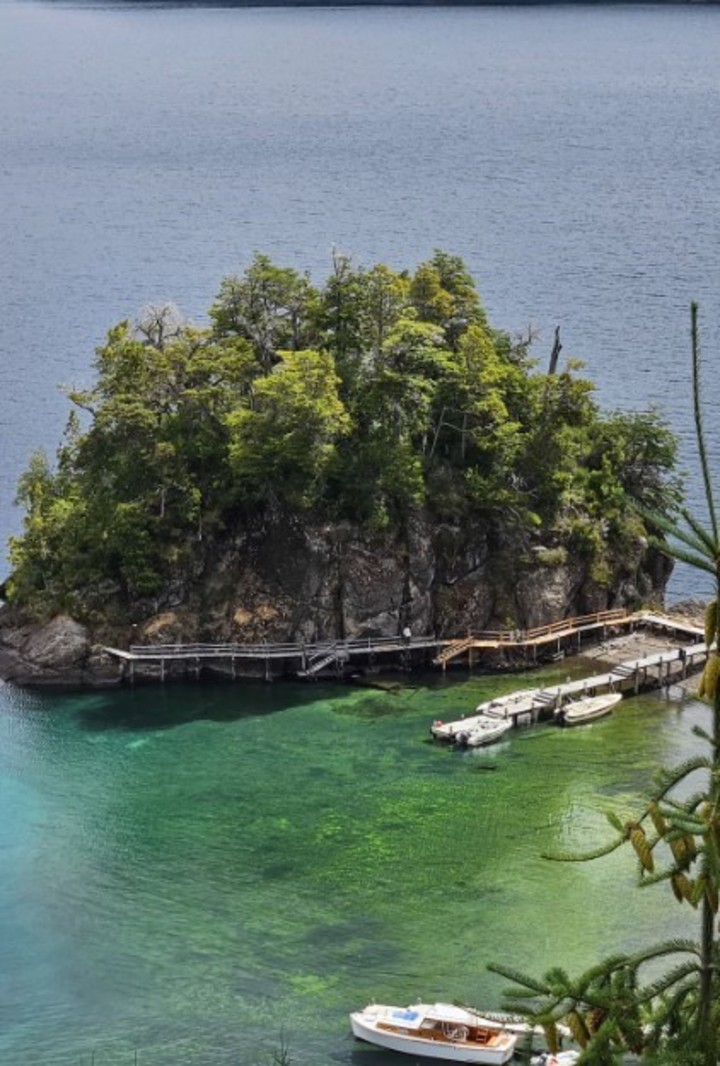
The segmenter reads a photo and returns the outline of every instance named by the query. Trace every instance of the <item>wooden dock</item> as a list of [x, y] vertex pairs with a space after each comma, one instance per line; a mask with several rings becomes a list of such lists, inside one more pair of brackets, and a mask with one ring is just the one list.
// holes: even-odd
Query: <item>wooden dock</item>
[[526, 630], [488, 631], [472, 634], [447, 642], [433, 661], [444, 669], [454, 660], [465, 657], [472, 664], [474, 651], [510, 649], [522, 653], [534, 663], [540, 654], [551, 649], [557, 653], [580, 650], [584, 639], [588, 637], [605, 640], [609, 631], [618, 629], [628, 631], [639, 628], [654, 628], [671, 633], [682, 639], [697, 640], [704, 636], [703, 631], [682, 620], [650, 612], [628, 612], [624, 610], [608, 610], [571, 618]]
[[446, 642], [433, 636], [416, 636], [406, 640], [401, 637], [379, 637], [306, 643], [297, 642], [248, 644], [210, 643], [151, 645], [132, 645], [126, 650], [105, 646], [104, 651], [119, 661], [122, 676], [134, 681], [136, 668], [146, 676], [150, 667], [163, 681], [172, 667], [177, 665], [199, 678], [203, 666], [223, 664], [231, 677], [262, 677], [271, 681], [278, 666], [281, 673], [310, 680], [328, 672], [342, 677], [346, 664], [353, 660], [374, 664], [378, 656], [385, 656], [408, 665], [412, 654], [432, 652]]
[[[570, 700], [603, 694], [609, 692], [620, 693], [625, 696], [636, 695], [643, 691], [671, 686], [682, 682], [688, 675], [702, 668], [708, 656], [708, 648], [704, 642], [698, 642], [688, 647], [684, 646], [615, 665], [609, 672], [538, 690], [532, 696], [518, 701], [519, 709], [515, 710], [511, 698], [503, 708], [503, 715], [512, 721], [515, 727], [532, 724], [554, 717], [555, 712]], [[474, 716], [472, 712], [455, 721], [443, 723], [451, 736], [472, 727]], [[653, 620], [657, 625], [657, 615]]]
[[[205, 667], [233, 678], [263, 678], [268, 680], [281, 675], [310, 679], [327, 675], [342, 677], [349, 668], [361, 669], [375, 666], [379, 663], [407, 668], [429, 661], [445, 670], [450, 665], [465, 664], [470, 668], [479, 664], [486, 653], [508, 652], [516, 668], [534, 665], [538, 660], [579, 652], [584, 642], [604, 640], [609, 636], [638, 629], [653, 629], [694, 645], [687, 652], [686, 666], [695, 659], [703, 632], [683, 620], [655, 613], [613, 610], [567, 619], [529, 630], [483, 631], [452, 639], [429, 635], [413, 636], [407, 640], [399, 636], [311, 642], [259, 643], [250, 644], [214, 643], [131, 645], [127, 650], [106, 646], [105, 652], [117, 660], [122, 678], [132, 681], [138, 676], [160, 679], [186, 674], [199, 677]], [[659, 665], [649, 663], [636, 669], [651, 670]]]

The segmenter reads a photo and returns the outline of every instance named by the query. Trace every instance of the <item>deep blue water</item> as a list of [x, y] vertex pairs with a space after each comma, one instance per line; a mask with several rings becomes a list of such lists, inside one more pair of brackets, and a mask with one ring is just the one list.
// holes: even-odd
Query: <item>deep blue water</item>
[[[88, 383], [93, 352], [109, 325], [150, 303], [170, 299], [201, 319], [225, 274], [242, 270], [255, 249], [324, 278], [334, 246], [363, 261], [412, 266], [440, 246], [467, 258], [495, 324], [515, 332], [534, 325], [540, 363], [548, 358], [554, 325], [561, 324], [565, 355], [583, 358], [605, 406], [661, 407], [682, 438], [692, 504], [700, 500], [690, 430], [688, 304], [700, 300], [708, 371], [715, 371], [720, 338], [720, 181], [720, 77], [720, 10], [715, 6], [614, 6], [510, 8], [258, 9], [165, 6], [158, 4], [0, 2], [0, 437], [0, 542], [18, 528], [20, 516], [11, 506], [17, 477], [38, 444], [54, 453], [69, 407], [58, 386]], [[716, 390], [708, 397], [711, 452], [720, 468]], [[684, 579], [676, 594], [701, 588]]]

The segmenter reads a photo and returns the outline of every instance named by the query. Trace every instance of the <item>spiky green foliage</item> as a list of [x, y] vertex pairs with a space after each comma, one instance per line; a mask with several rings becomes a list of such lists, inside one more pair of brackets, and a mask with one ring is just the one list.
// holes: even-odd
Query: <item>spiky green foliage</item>
[[[539, 1024], [571, 1020], [582, 1048], [581, 1066], [606, 1066], [628, 1051], [658, 1065], [683, 1062], [683, 1066], [716, 1066], [720, 1040], [720, 1009], [718, 919], [720, 884], [720, 656], [710, 652], [700, 691], [713, 703], [713, 733], [696, 728], [696, 735], [707, 744], [710, 754], [696, 756], [658, 775], [656, 787], [645, 809], [634, 820], [625, 821], [613, 813], [608, 818], [617, 835], [608, 843], [579, 855], [548, 855], [559, 861], [586, 861], [609, 854], [629, 842], [638, 857], [640, 886], [669, 883], [676, 900], [697, 909], [701, 919], [698, 942], [670, 941], [631, 956], [612, 956], [573, 980], [557, 967], [540, 980], [495, 966], [490, 968], [515, 982], [506, 994], [508, 1008], [524, 1013]], [[709, 519], [707, 527], [685, 509], [679, 509], [679, 520], [639, 507], [649, 525], [656, 530], [654, 545], [667, 554], [713, 576], [715, 596], [706, 616], [706, 638], [709, 646], [717, 642], [720, 613], [720, 540], [702, 418], [697, 304], [691, 306], [692, 380], [694, 420]], [[643, 985], [643, 967], [664, 959], [669, 965], [661, 974]]]

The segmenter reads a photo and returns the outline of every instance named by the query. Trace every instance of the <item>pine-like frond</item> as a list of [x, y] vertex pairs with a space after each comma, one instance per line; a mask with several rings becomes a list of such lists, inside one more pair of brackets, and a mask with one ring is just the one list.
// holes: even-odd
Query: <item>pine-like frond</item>
[[707, 831], [707, 824], [704, 820], [697, 818], [693, 818], [684, 812], [673, 815], [669, 820], [670, 826], [670, 830], [665, 836], [668, 841], [679, 838], [687, 834], [702, 835]]
[[[492, 963], [487, 965], [488, 970], [508, 980], [513, 982], [522, 989], [528, 989], [527, 994], [542, 995], [550, 995], [551, 993], [548, 985], [516, 970], [499, 964]], [[521, 998], [526, 994], [521, 990], [520, 997], [514, 996], [511, 998]], [[506, 995], [510, 995], [509, 991]]]
[[612, 811], [606, 811], [606, 817], [611, 826], [619, 833], [624, 834], [624, 824], [618, 815]]
[[694, 940], [683, 938], [673, 938], [637, 952], [627, 958], [627, 965], [634, 969], [650, 961], [674, 954], [688, 954], [699, 955], [699, 946]]
[[691, 567], [702, 570], [716, 577], [716, 566], [704, 557], [703, 555], [695, 554], [680, 547], [652, 537], [648, 541], [653, 547], [677, 560], [685, 563]]
[[658, 801], [664, 798], [671, 789], [690, 774], [702, 769], [711, 771], [713, 767], [712, 759], [702, 756], [696, 756], [688, 759], [683, 763], [670, 769], [664, 769], [658, 774], [657, 781], [659, 790], [655, 797]]
[[[633, 500], [631, 505], [644, 521], [646, 525], [649, 525], [657, 529], [664, 535], [682, 543], [704, 557], [711, 558], [711, 553], [704, 538], [699, 537], [693, 529], [688, 530], [678, 523], [676, 518], [643, 507]], [[666, 542], [663, 538], [650, 533], [651, 540], [665, 552], [673, 547], [672, 543]]]
[[719, 548], [718, 542], [713, 539], [712, 533], [705, 529], [702, 525], [688, 509], [681, 508], [680, 513], [685, 522], [690, 526], [698, 540], [704, 544], [707, 552], [713, 557], [717, 556]]
[[647, 872], [639, 882], [639, 887], [646, 888], [668, 880], [680, 873], [686, 872], [687, 864], [683, 862], [682, 864], [676, 864], [670, 867], [665, 867], [661, 870], [656, 871], [651, 874]]
[[694, 735], [708, 742], [714, 747], [719, 747], [720, 745], [716, 743], [712, 736], [704, 729], [696, 724], [691, 730]]
[[700, 392], [700, 352], [698, 328], [698, 304], [694, 300], [691, 304], [692, 377], [695, 429], [706, 497], [712, 529], [714, 542], [718, 543], [718, 522], [714, 502], [714, 496], [705, 440]]
[[698, 791], [680, 801], [676, 801], [669, 797], [664, 799], [664, 804], [662, 809], [669, 820], [673, 817], [675, 813], [684, 814], [692, 814], [699, 806], [707, 801], [707, 791]]
[[624, 844], [626, 838], [624, 834], [610, 843], [599, 847], [589, 852], [580, 854], [576, 853], [543, 853], [542, 857], [551, 861], [562, 862], [586, 862], [610, 854]]
[[584, 972], [578, 984], [596, 985], [599, 982], [607, 981], [616, 972], [628, 966], [633, 957], [623, 954], [619, 954], [608, 957]]
[[[650, 539], [652, 543], [662, 551], [669, 554], [674, 552], [679, 547], [673, 541], [678, 541], [707, 561], [711, 561], [715, 558], [715, 554], [710, 535], [703, 531], [703, 538], [697, 534], [694, 527], [689, 530], [678, 524], [676, 520], [655, 512], [636, 507], [644, 521], [661, 530], [664, 535], [673, 539], [669, 541], [651, 534]], [[695, 524], [701, 529], [701, 525]]]
[[613, 1045], [617, 1043], [618, 1029], [617, 1019], [611, 1014], [602, 1023], [593, 1037], [590, 1043], [581, 1053], [577, 1061], [577, 1066], [608, 1066], [609, 1063], [618, 1061], [617, 1054], [617, 1049], [613, 1050]]
[[647, 1041], [650, 1046], [656, 1047], [661, 1039], [666, 1034], [666, 1030], [673, 1017], [677, 1015], [684, 1001], [691, 995], [697, 996], [697, 982], [694, 978], [680, 984], [668, 998], [662, 997], [659, 1003], [654, 1005], [653, 1014], [647, 1026]]
[[638, 1003], [649, 1003], [664, 993], [673, 988], [680, 982], [699, 972], [699, 963], [692, 961], [687, 961], [664, 974], [650, 985], [644, 987], [638, 996]]

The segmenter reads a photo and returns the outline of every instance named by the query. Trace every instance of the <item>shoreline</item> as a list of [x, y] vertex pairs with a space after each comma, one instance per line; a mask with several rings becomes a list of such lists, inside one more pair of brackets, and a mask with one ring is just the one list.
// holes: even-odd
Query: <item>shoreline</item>
[[456, 639], [427, 636], [362, 638], [330, 641], [318, 644], [142, 644], [125, 649], [98, 644], [87, 628], [64, 614], [43, 625], [24, 624], [10, 611], [0, 615], [0, 679], [21, 688], [105, 688], [182, 681], [201, 682], [203, 678], [232, 681], [334, 681], [373, 686], [373, 678], [381, 674], [410, 675], [433, 669], [439, 672], [463, 670], [488, 675], [523, 672], [570, 656], [587, 660], [596, 673], [598, 665], [611, 669], [618, 664], [703, 643], [703, 629], [699, 623], [705, 606], [695, 603], [679, 606], [671, 613], [606, 611], [593, 615], [564, 619], [533, 630], [490, 633], [478, 632]]

